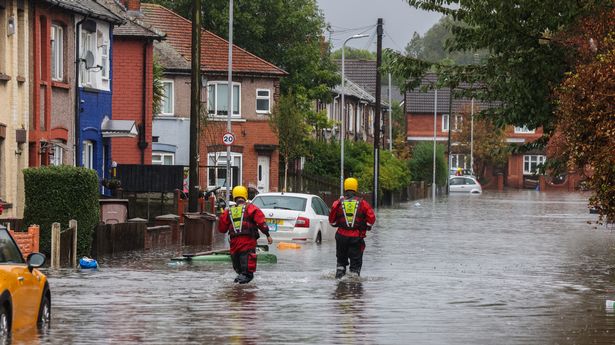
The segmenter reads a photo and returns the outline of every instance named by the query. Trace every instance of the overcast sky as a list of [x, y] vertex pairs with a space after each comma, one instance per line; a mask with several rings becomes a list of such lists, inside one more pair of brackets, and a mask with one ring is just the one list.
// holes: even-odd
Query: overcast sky
[[396, 50], [403, 50], [415, 31], [422, 35], [441, 18], [441, 13], [421, 11], [411, 7], [405, 0], [317, 0], [319, 6], [334, 31], [330, 36], [335, 49], [340, 48], [344, 40], [355, 34], [363, 33], [371, 35], [369, 37], [348, 41], [347, 46], [375, 51], [376, 49], [375, 26], [379, 17], [384, 19], [384, 27], [383, 48], [390, 48]]

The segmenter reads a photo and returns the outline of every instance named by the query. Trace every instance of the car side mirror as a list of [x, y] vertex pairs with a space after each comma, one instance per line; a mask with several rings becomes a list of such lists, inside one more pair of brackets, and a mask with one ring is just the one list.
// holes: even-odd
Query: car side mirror
[[33, 268], [37, 268], [41, 267], [45, 263], [46, 259], [45, 255], [41, 253], [33, 253], [29, 254], [26, 261], [27, 261], [27, 265], [29, 270], [32, 271]]

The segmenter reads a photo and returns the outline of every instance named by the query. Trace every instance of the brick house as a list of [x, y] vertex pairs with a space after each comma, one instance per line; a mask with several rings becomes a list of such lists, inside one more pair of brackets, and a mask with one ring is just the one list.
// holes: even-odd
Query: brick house
[[128, 125], [134, 122], [138, 132], [138, 136], [128, 137], [117, 137], [111, 139], [113, 148], [112, 160], [119, 164], [152, 164], [152, 124], [153, 116], [152, 112], [153, 102], [153, 44], [155, 40], [160, 41], [164, 36], [140, 21], [142, 14], [137, 2], [126, 0], [121, 0], [126, 19], [126, 23], [114, 29], [113, 34], [114, 43], [113, 56], [113, 68], [114, 74], [112, 108], [114, 121], [129, 121]]
[[[206, 30], [202, 30], [201, 53], [201, 71], [203, 82], [202, 99], [204, 103], [203, 112], [207, 112], [201, 123], [199, 176], [201, 188], [211, 188], [223, 185], [225, 181], [227, 159], [232, 164], [232, 185], [241, 184], [264, 191], [276, 191], [278, 186], [279, 153], [277, 149], [278, 141], [269, 124], [269, 116], [279, 95], [279, 81], [287, 73], [274, 65], [236, 46], [233, 47], [233, 91], [232, 130], [236, 139], [231, 148], [231, 157], [227, 157], [226, 149], [221, 143], [222, 135], [226, 132], [227, 100], [228, 41]], [[165, 70], [163, 83], [166, 96], [162, 105], [161, 114], [155, 114], [153, 124], [153, 164], [188, 165], [189, 142], [191, 31], [191, 22], [161, 5], [142, 4], [143, 21], [166, 34], [166, 41], [155, 43], [154, 54]]]
[[[436, 113], [436, 141], [446, 145], [448, 141], [449, 127], [449, 110], [450, 88], [438, 88], [437, 107], [435, 99], [436, 92], [432, 90], [423, 92], [418, 88], [405, 94], [406, 130], [408, 143], [413, 144], [424, 141], [433, 142], [434, 138], [434, 113]], [[503, 172], [503, 182], [505, 186], [513, 188], [534, 188], [538, 182], [537, 169], [539, 164], [544, 163], [546, 157], [543, 151], [531, 151], [520, 154], [516, 152], [510, 156]], [[535, 140], [541, 137], [543, 133], [541, 128], [530, 130], [524, 127], [508, 126], [505, 130], [506, 142], [512, 145], [521, 145]], [[452, 98], [452, 116], [450, 120], [451, 131], [455, 131], [461, 128], [461, 123], [465, 120], [462, 114], [468, 112], [472, 106], [472, 100], [464, 98]], [[449, 165], [452, 169], [456, 168], [471, 169], [470, 154], [469, 149], [465, 150], [459, 149], [452, 143], [449, 159]], [[484, 102], [474, 101], [474, 108], [475, 114], [489, 106]], [[422, 84], [424, 86], [436, 81], [436, 76], [428, 73], [424, 78]], [[489, 173], [494, 173], [493, 169], [488, 169]]]
[[30, 55], [29, 46], [32, 39], [28, 28], [31, 22], [30, 7], [31, 2], [12, 0], [0, 0], [0, 202], [5, 209], [1, 217], [18, 218], [23, 216], [24, 200], [24, 187], [22, 169], [28, 167], [27, 140], [27, 134], [30, 124], [29, 118], [30, 86]]

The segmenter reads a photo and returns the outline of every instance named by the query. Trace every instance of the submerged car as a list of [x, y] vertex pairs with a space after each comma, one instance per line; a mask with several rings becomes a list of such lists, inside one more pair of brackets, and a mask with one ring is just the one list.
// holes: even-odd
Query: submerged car
[[330, 225], [328, 219], [329, 209], [323, 200], [316, 195], [299, 193], [261, 193], [254, 197], [252, 203], [260, 208], [263, 212], [270, 230], [271, 237], [275, 240], [305, 241], [319, 243], [324, 240], [328, 240], [332, 239], [335, 233], [335, 229]]
[[456, 192], [462, 192], [467, 193], [478, 194], [482, 193], [482, 187], [475, 177], [467, 176], [457, 176], [449, 179], [449, 190], [451, 193]]
[[45, 263], [45, 256], [40, 253], [32, 253], [24, 260], [21, 251], [7, 229], [0, 225], [0, 339], [6, 339], [15, 331], [37, 326], [42, 330], [46, 330], [49, 326], [51, 315], [51, 295], [46, 276], [37, 269]]

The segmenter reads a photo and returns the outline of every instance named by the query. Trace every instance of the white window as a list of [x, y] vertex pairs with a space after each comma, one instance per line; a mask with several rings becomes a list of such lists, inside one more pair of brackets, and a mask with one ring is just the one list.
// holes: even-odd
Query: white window
[[56, 166], [62, 165], [63, 163], [63, 148], [58, 145], [54, 145], [53, 148], [53, 157], [52, 155], [50, 164]]
[[525, 155], [524, 158], [524, 162], [523, 171], [525, 175], [534, 174], [538, 173], [538, 166], [545, 163], [546, 158], [544, 155]]
[[[208, 83], [208, 114], [216, 116], [227, 116], [228, 112], [228, 88], [227, 83], [220, 82]], [[239, 117], [240, 115], [240, 84], [234, 82], [233, 87], [233, 92], [232, 105], [233, 109], [232, 116]]]
[[85, 30], [81, 30], [81, 53], [80, 55], [82, 60], [80, 64], [80, 84], [83, 86], [95, 87], [94, 83], [95, 77], [94, 73], [95, 68], [86, 69], [86, 63], [85, 61], [88, 50], [94, 54], [96, 53], [95, 45], [96, 47], [96, 35], [92, 32]]
[[535, 133], [535, 129], [531, 130], [530, 131], [526, 125], [525, 125], [522, 127], [515, 126], [514, 131], [514, 133], [519, 134], [533, 134]]
[[450, 161], [450, 165], [451, 169], [453, 168], [457, 168], [468, 169], [470, 163], [468, 158], [467, 155], [463, 154], [451, 154]]
[[442, 131], [444, 132], [448, 132], [449, 128], [449, 115], [447, 114], [443, 114], [442, 117]]
[[174, 153], [160, 152], [153, 152], [152, 155], [152, 165], [174, 165]]
[[[226, 178], [227, 152], [213, 152], [208, 154], [208, 188], [221, 187], [226, 186]], [[242, 154], [238, 153], [231, 153], [230, 159], [231, 171], [231, 182], [230, 187], [232, 187], [241, 184], [242, 170]]]
[[353, 132], [354, 130], [354, 108], [352, 104], [349, 104], [347, 107], [347, 111], [348, 115], [347, 117], [348, 121], [347, 126], [348, 131]]
[[82, 142], [82, 166], [90, 169], [94, 169], [94, 145], [92, 141], [87, 140]]
[[109, 44], [102, 32], [100, 29], [97, 33], [97, 39], [98, 45], [97, 47], [99, 56], [101, 57], [101, 76], [103, 80], [109, 80]]
[[266, 114], [270, 113], [270, 103], [271, 105], [270, 96], [270, 90], [268, 89], [257, 89], [256, 92], [256, 112], [259, 113], [266, 113]]
[[63, 27], [58, 25], [51, 25], [51, 38], [50, 36], [51, 44], [51, 76], [53, 80], [59, 81], [63, 81], [63, 64], [64, 58], [63, 54], [64, 50], [63, 43], [64, 45], [64, 34]]
[[169, 80], [163, 80], [162, 84], [164, 91], [164, 96], [161, 102], [161, 111], [162, 115], [174, 115], [174, 85], [173, 81]]
[[374, 109], [370, 107], [368, 121], [369, 134], [372, 135], [374, 134], [374, 125], [373, 127], [374, 119]]
[[463, 122], [463, 116], [459, 115], [455, 115], [454, 119], [453, 130], [454, 131], [461, 131]]

